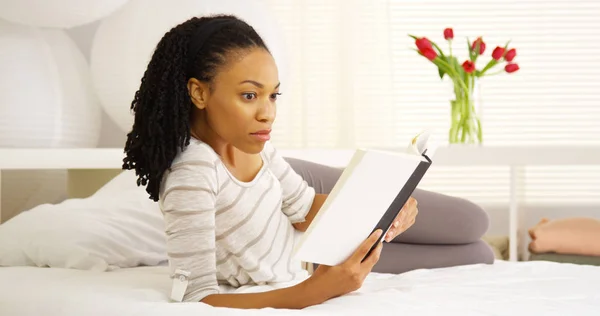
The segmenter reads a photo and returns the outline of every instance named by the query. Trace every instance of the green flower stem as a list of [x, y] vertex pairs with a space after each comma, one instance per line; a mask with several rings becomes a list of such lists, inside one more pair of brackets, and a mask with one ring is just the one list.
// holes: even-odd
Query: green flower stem
[[454, 69], [453, 67], [449, 67], [451, 66], [445, 61], [440, 58], [436, 58], [433, 62], [437, 62], [438, 67], [440, 67], [450, 76], [457, 79], [454, 81], [457, 82], [461, 85], [463, 89], [468, 90], [467, 86], [465, 84], [462, 80], [458, 79], [460, 78], [458, 74]]
[[481, 143], [483, 138], [482, 135], [481, 123], [476, 113], [474, 101], [475, 76], [472, 73], [466, 76], [465, 81], [454, 78], [453, 82], [454, 88], [455, 99], [451, 101], [451, 126], [449, 132], [449, 143], [473, 143], [477, 142]]

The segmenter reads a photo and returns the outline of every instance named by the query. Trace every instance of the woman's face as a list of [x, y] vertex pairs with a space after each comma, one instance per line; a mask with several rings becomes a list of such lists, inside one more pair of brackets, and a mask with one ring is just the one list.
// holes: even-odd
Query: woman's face
[[195, 105], [199, 108], [205, 110], [203, 114], [197, 116], [193, 125], [199, 129], [209, 129], [202, 133], [204, 137], [213, 138], [208, 140], [217, 146], [232, 145], [242, 151], [249, 153], [257, 153], [261, 151], [266, 141], [270, 140], [270, 131], [276, 116], [276, 101], [279, 91], [279, 84], [278, 71], [273, 57], [266, 50], [258, 48], [239, 52], [230, 53], [227, 59], [227, 63], [219, 69], [210, 87], [204, 83], [200, 83], [188, 85]]

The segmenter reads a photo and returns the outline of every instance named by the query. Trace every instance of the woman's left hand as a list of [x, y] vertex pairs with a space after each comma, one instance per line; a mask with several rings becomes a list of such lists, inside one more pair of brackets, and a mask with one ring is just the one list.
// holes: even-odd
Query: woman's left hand
[[417, 202], [412, 196], [409, 199], [400, 211], [393, 223], [392, 226], [387, 233], [385, 237], [385, 241], [389, 242], [405, 231], [409, 228], [415, 223], [416, 217], [418, 213]]

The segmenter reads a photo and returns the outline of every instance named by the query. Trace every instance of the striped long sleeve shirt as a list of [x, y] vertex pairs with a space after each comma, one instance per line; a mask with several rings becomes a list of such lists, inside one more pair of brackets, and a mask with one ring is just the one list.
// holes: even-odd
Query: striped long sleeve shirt
[[238, 287], [244, 285], [263, 284], [292, 281], [303, 272], [300, 262], [293, 259], [291, 255], [294, 242], [294, 223], [303, 221], [313, 202], [315, 191], [295, 172], [269, 142], [262, 151], [263, 165], [256, 177], [250, 182], [239, 181], [229, 172], [213, 149], [208, 145], [192, 138], [190, 145], [177, 155], [170, 168], [165, 174], [161, 186], [159, 203], [164, 216], [169, 263], [172, 279], [180, 278], [175, 271], [180, 270], [189, 274], [182, 301], [200, 301], [207, 295], [219, 293], [219, 285]]

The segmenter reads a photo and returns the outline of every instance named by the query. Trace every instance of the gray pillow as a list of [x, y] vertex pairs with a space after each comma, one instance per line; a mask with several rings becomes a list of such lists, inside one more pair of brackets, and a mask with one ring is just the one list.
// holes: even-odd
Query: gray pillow
[[382, 273], [402, 273], [416, 269], [431, 268], [438, 268], [474, 264], [489, 264], [493, 263], [495, 259], [492, 251], [488, 244], [481, 240], [473, 243], [460, 245], [420, 245], [401, 243], [384, 243], [381, 255], [379, 261], [374, 267], [372, 271]]

